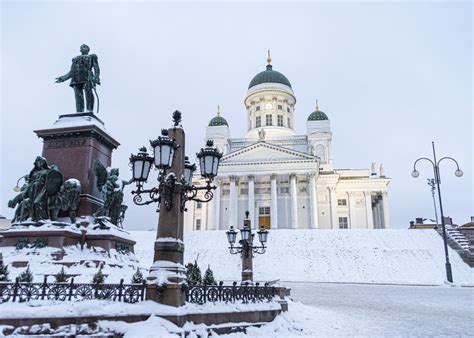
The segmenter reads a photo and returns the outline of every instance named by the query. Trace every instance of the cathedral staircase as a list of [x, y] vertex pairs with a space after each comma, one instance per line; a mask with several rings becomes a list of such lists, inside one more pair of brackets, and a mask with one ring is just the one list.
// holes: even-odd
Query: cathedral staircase
[[[471, 268], [474, 267], [474, 246], [471, 245], [467, 237], [462, 234], [459, 230], [446, 224], [447, 241], [448, 245], [454, 250], [458, 253], [465, 263], [469, 265]], [[442, 237], [443, 235], [442, 228], [438, 227], [437, 231]]]

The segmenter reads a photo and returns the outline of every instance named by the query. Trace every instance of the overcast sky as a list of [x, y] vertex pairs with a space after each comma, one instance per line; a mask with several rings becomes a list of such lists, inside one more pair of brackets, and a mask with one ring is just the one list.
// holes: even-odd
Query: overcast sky
[[[233, 137], [243, 137], [245, 130], [244, 94], [252, 77], [265, 68], [266, 49], [271, 48], [274, 69], [286, 75], [292, 84], [297, 100], [295, 116], [297, 132], [305, 134], [307, 117], [314, 109], [315, 98], [319, 98], [320, 108], [330, 117], [333, 134], [333, 157], [336, 168], [369, 168], [372, 161], [384, 164], [387, 176], [393, 178], [389, 187], [390, 216], [393, 226], [405, 228], [414, 217], [434, 217], [431, 195], [425, 179], [433, 176], [429, 164], [420, 165], [420, 177], [416, 180], [410, 177], [414, 160], [422, 156], [431, 156], [431, 140], [435, 141], [439, 157], [452, 156], [458, 160], [465, 174], [461, 179], [454, 176], [455, 167], [446, 161], [442, 166], [442, 186], [445, 214], [453, 217], [455, 222], [463, 224], [473, 215], [472, 60], [472, 7], [471, 3], [265, 3], [257, 4], [175, 3], [24, 3], [2, 2], [1, 7], [1, 132], [0, 213], [11, 218], [13, 211], [5, 205], [15, 194], [12, 189], [18, 177], [29, 172], [35, 156], [41, 154], [42, 144], [32, 130], [50, 127], [59, 114], [74, 112], [73, 90], [66, 83], [54, 84], [54, 78], [67, 72], [82, 43], [87, 43], [99, 58], [102, 84], [98, 89], [100, 100], [100, 116], [110, 133], [122, 143], [113, 156], [113, 167], [119, 167], [123, 178], [129, 178], [128, 157], [139, 147], [158, 135], [161, 128], [169, 127], [171, 112], [181, 109], [187, 138], [187, 154], [194, 154], [203, 143], [207, 123], [215, 114], [217, 103], [230, 126]], [[129, 229], [153, 228], [157, 221], [155, 206], [136, 207], [126, 195], [129, 208], [125, 226]]]

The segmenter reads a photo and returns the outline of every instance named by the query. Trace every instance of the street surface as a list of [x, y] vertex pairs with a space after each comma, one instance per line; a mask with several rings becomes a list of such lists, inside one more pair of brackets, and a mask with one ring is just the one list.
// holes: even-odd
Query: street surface
[[334, 315], [340, 319], [340, 324], [334, 324], [333, 317], [330, 323], [320, 322], [322, 332], [347, 335], [361, 336], [474, 336], [474, 288], [441, 286], [436, 287], [422, 286], [363, 285], [351, 284], [303, 283], [288, 283], [284, 284], [292, 288], [291, 294], [294, 300]]

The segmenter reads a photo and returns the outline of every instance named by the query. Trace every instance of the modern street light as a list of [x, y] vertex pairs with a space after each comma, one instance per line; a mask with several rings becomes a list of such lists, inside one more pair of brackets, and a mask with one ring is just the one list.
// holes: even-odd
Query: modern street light
[[251, 229], [251, 222], [249, 218], [249, 211], [246, 211], [246, 218], [244, 221], [244, 225], [242, 229], [240, 229], [241, 239], [239, 242], [240, 246], [234, 246], [237, 238], [237, 231], [235, 231], [231, 225], [230, 230], [226, 232], [227, 238], [230, 245], [229, 250], [230, 254], [241, 254], [242, 262], [242, 282], [249, 281], [253, 281], [253, 253], [260, 254], [265, 253], [266, 246], [265, 245], [267, 241], [269, 232], [263, 226], [260, 230], [256, 231], [259, 240], [261, 244], [260, 246], [253, 244], [255, 235]]
[[[154, 244], [154, 261], [147, 279], [150, 283], [147, 284], [147, 299], [154, 300], [166, 305], [181, 306], [185, 304], [185, 293], [182, 287], [186, 283], [185, 270], [183, 264], [184, 245], [183, 236], [185, 203], [190, 200], [202, 202], [209, 202], [213, 197], [212, 191], [217, 188], [212, 184], [213, 179], [217, 176], [219, 164], [222, 154], [213, 145], [213, 141], [208, 141], [206, 145], [197, 155], [201, 168], [201, 175], [206, 181], [206, 186], [193, 186], [192, 181], [193, 174], [197, 169], [195, 164], [191, 164], [188, 157], [184, 157], [185, 149], [185, 133], [180, 124], [182, 114], [177, 110], [173, 114], [174, 127], [162, 131], [161, 135], [155, 140], [150, 141], [152, 155], [148, 154], [146, 147], [140, 148], [139, 153], [130, 157], [130, 164], [133, 176], [132, 180], [136, 185], [136, 190], [132, 191], [134, 204], [145, 205], [158, 202], [159, 220], [156, 240]], [[158, 185], [147, 189], [143, 188], [148, 179], [152, 167], [159, 172], [158, 177]], [[167, 281], [164, 286], [156, 284], [156, 280], [160, 280], [161, 276], [168, 276]], [[204, 191], [203, 196], [197, 194]]]
[[417, 163], [422, 160], [427, 160], [432, 164], [434, 172], [434, 181], [437, 187], [440, 210], [444, 244], [445, 256], [446, 263], [445, 263], [447, 279], [449, 282], [453, 282], [452, 272], [451, 265], [449, 259], [447, 240], [446, 228], [443, 210], [441, 194], [440, 188], [441, 180], [440, 175], [439, 164], [444, 160], [449, 160], [453, 161], [456, 165], [457, 169], [454, 173], [456, 177], [461, 177], [463, 174], [462, 170], [460, 170], [458, 162], [454, 159], [450, 157], [444, 157], [438, 160], [437, 161], [434, 142], [432, 142], [433, 155], [433, 159], [431, 159], [424, 157], [417, 159], [414, 163], [414, 167], [411, 175], [415, 178], [419, 177], [419, 173], [416, 169]]

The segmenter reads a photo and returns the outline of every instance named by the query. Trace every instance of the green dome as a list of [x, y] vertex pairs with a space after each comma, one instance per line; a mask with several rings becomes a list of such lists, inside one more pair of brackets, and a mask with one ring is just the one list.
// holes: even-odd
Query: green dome
[[328, 120], [328, 119], [327, 115], [323, 112], [319, 110], [316, 110], [310, 114], [307, 120], [309, 121], [313, 121]]
[[226, 120], [219, 114], [218, 115], [211, 119], [208, 125], [209, 126], [224, 126], [222, 125], [228, 126], [228, 124]]
[[266, 66], [266, 70], [261, 72], [254, 76], [249, 85], [248, 89], [262, 83], [278, 83], [283, 84], [291, 88], [291, 85], [289, 81], [286, 77], [286, 76], [279, 72], [272, 69], [272, 66], [273, 65], [269, 64]]

